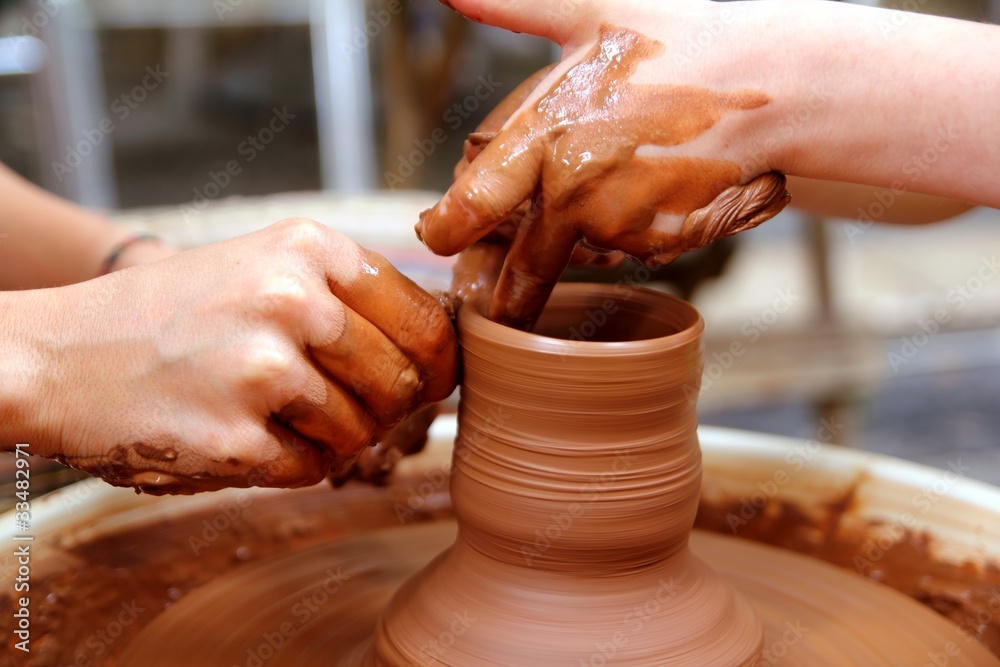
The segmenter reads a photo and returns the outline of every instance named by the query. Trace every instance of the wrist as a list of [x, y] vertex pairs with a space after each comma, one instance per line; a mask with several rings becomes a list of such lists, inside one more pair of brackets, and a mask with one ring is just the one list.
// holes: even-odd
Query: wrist
[[102, 262], [97, 277], [130, 267], [149, 263], [163, 259], [178, 252], [166, 244], [157, 236], [145, 233], [123, 233], [117, 235], [115, 240], [108, 250]]
[[29, 443], [33, 453], [51, 457], [58, 454], [58, 428], [55, 417], [57, 410], [49, 397], [54, 396], [55, 372], [57, 366], [56, 355], [52, 353], [51, 336], [60, 329], [57, 315], [58, 289], [0, 292], [0, 312], [5, 313], [0, 323], [0, 377], [4, 378], [0, 386], [0, 450], [10, 450], [18, 443]]
[[[856, 60], [869, 50], [870, 33], [867, 21], [860, 21], [868, 8], [862, 8], [862, 17], [857, 16], [856, 8], [820, 0], [789, 2], [782, 0], [763, 0], [748, 3], [749, 29], [746, 42], [757, 42], [744, 59], [749, 70], [747, 77], [762, 86], [771, 98], [771, 103], [761, 110], [752, 135], [756, 149], [755, 159], [766, 169], [790, 175], [803, 175], [814, 173], [813, 158], [820, 152], [831, 152], [841, 147], [828, 143], [830, 129], [850, 122], [839, 102], [856, 98], [851, 89], [859, 78]], [[878, 62], [867, 62], [862, 66], [869, 71], [878, 68]]]

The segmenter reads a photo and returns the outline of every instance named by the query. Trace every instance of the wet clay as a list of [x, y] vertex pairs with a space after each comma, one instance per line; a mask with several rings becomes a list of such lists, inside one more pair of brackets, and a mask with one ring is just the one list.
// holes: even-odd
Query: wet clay
[[[702, 481], [695, 406], [700, 385], [702, 319], [692, 307], [670, 296], [642, 290], [617, 301], [611, 287], [568, 285], [559, 287], [537, 326], [538, 336], [492, 323], [472, 307], [458, 313], [464, 375], [450, 491], [459, 529], [455, 544], [400, 589], [379, 623], [370, 664], [386, 667], [426, 664], [477, 666], [587, 664], [594, 653], [593, 637], [613, 637], [622, 632], [621, 619], [653, 599], [662, 601], [615, 652], [615, 664], [640, 666], [662, 661], [678, 665], [750, 665], [761, 656], [763, 637], [760, 622], [748, 604], [686, 548]], [[446, 634], [455, 635], [445, 655], [429, 656], [427, 646]], [[601, 325], [573, 340], [589, 312], [601, 313]], [[456, 618], [477, 619], [456, 635]]]
[[[923, 665], [946, 659], [948, 665], [1000, 665], [987, 650], [953, 625], [903, 595], [823, 563], [729, 537], [689, 535], [701, 474], [693, 405], [700, 380], [700, 318], [690, 308], [664, 308], [663, 296], [640, 290], [618, 302], [601, 286], [562, 286], [538, 326], [542, 333], [558, 334], [561, 340], [504, 329], [504, 339], [486, 340], [499, 327], [468, 308], [459, 319], [467, 374], [453, 465], [452, 494], [457, 522], [394, 530], [302, 548], [240, 569], [203, 587], [157, 618], [129, 647], [118, 665], [172, 667], [195, 656], [204, 664], [475, 665], [807, 665], [811, 667]], [[585, 343], [574, 338], [598, 311], [609, 316]]]
[[[931, 557], [936, 545], [930, 536], [907, 529], [900, 535], [891, 531], [894, 527], [871, 521], [861, 523], [844, 521], [842, 516], [854, 500], [850, 492], [843, 498], [807, 509], [792, 503], [771, 499], [765, 510], [741, 523], [737, 535], [742, 539], [756, 541], [827, 562], [892, 588], [923, 604], [954, 623], [963, 645], [970, 637], [990, 648], [994, 654], [1000, 656], [1000, 568], [997, 564], [949, 563]], [[701, 499], [695, 525], [698, 529], [732, 535], [732, 516], [742, 517], [743, 500], [722, 501]]]
[[[356, 598], [365, 597], [369, 644], [377, 618], [400, 583], [455, 541], [445, 470], [414, 475], [405, 473], [385, 488], [352, 485], [339, 490], [334, 503], [325, 487], [271, 493], [239, 503], [240, 515], [225, 519], [220, 532], [205, 527], [220, 520], [220, 511], [188, 513], [125, 531], [116, 529], [104, 534], [98, 524], [83, 523], [60, 540], [67, 569], [37, 568], [33, 571], [33, 666], [58, 667], [79, 664], [112, 666], [133, 641], [163, 659], [142, 665], [175, 665], [199, 655], [205, 664], [247, 665], [250, 652], [260, 652], [263, 636], [292, 621], [295, 633], [265, 665], [295, 665], [296, 651], [308, 651], [307, 641], [317, 642], [327, 656], [359, 650], [353, 641], [331, 628], [361, 620]], [[991, 600], [1000, 600], [1000, 569], [944, 563], [936, 559], [937, 545], [914, 534], [883, 557], [879, 582], [918, 596], [956, 624], [933, 626], [934, 639], [918, 638], [928, 645], [944, 645], [953, 638], [964, 647], [960, 626], [1000, 656], [1000, 615], [981, 619]], [[725, 518], [740, 504], [703, 500], [695, 526], [729, 535], [720, 545], [743, 559], [739, 572], [749, 577], [753, 563], [743, 539], [779, 545], [788, 553], [814, 555], [846, 568], [825, 581], [845, 591], [886, 587], [858, 580], [852, 558], [881, 533], [876, 525], [849, 531], [835, 529], [845, 505], [835, 502], [820, 513], [781, 502], [781, 521], [769, 512], [750, 522], [734, 541]], [[355, 543], [365, 556], [363, 569], [306, 618], [285, 601], [318, 595], [331, 567], [335, 574]], [[0, 632], [6, 637], [5, 654], [15, 655], [10, 595], [0, 598]], [[300, 554], [295, 571], [304, 574], [298, 590], [288, 589], [277, 565], [293, 554]], [[708, 536], [695, 530], [692, 536], [692, 550], [728, 580], [729, 575], [704, 548]], [[118, 634], [123, 603], [136, 605], [137, 614], [112, 643], [101, 641], [111, 627]], [[187, 641], [190, 630], [213, 625], [221, 636], [212, 645]], [[441, 525], [436, 542], [428, 546], [408, 527], [431, 522]], [[779, 623], [772, 627], [764, 617], [765, 645], [772, 646], [788, 628]], [[795, 661], [803, 647], [800, 641], [777, 664], [815, 664]], [[627, 636], [644, 619], [641, 612], [621, 621]], [[823, 619], [850, 633], [852, 626], [846, 616]], [[224, 599], [218, 587], [237, 579], [242, 585]], [[800, 592], [804, 601], [813, 596], [812, 577]], [[247, 609], [256, 609], [254, 625], [243, 628]], [[806, 615], [797, 617], [813, 630], [817, 627]], [[819, 632], [806, 634], [814, 642]]]
[[[175, 667], [181, 664], [227, 665], [289, 667], [325, 664], [354, 667], [361, 663], [381, 611], [405, 579], [456, 540], [456, 523], [444, 521], [379, 532], [311, 547], [247, 566], [198, 590], [164, 613], [130, 646], [116, 664], [125, 667]], [[888, 667], [932, 665], [945, 659], [950, 667], [988, 667], [1000, 664], [982, 647], [958, 634], [955, 627], [906, 597], [831, 566], [763, 545], [697, 532], [691, 536], [691, 551], [717, 571], [720, 578], [750, 600], [762, 620], [764, 643], [759, 664], [804, 667]], [[623, 664], [615, 657], [640, 636], [652, 617], [673, 601], [674, 590], [668, 581], [623, 615], [608, 620], [613, 634], [596, 635], [564, 625], [562, 634], [573, 634], [590, 648], [583, 666]], [[452, 652], [459, 640], [488, 619], [475, 616], [471, 608], [454, 614], [446, 631], [424, 641], [421, 655], [409, 665], [463, 665]], [[581, 661], [564, 659], [548, 663], [555, 666], [580, 667]], [[644, 665], [675, 664], [653, 659]], [[508, 643], [516, 647], [521, 637], [511, 636]]]
[[525, 85], [468, 141], [465, 163], [459, 166], [459, 180], [437, 206], [423, 216], [417, 232], [435, 252], [455, 253], [522, 212], [489, 314], [492, 320], [529, 330], [579, 242], [593, 248], [621, 250], [643, 261], [664, 264], [683, 252], [757, 225], [777, 214], [789, 202], [783, 175], [766, 174], [744, 185], [752, 177], [736, 162], [694, 155], [675, 149], [702, 137], [729, 114], [756, 110], [770, 102], [765, 94], [752, 90], [721, 92], [696, 87], [637, 84], [630, 81], [640, 64], [664, 53], [664, 45], [636, 32], [605, 25], [591, 51], [562, 75], [541, 98], [501, 129], [495, 125], [532, 93]]

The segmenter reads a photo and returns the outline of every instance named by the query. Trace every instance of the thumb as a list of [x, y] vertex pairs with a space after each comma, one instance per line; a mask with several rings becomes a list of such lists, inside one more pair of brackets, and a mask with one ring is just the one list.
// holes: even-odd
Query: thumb
[[441, 0], [441, 2], [474, 21], [516, 32], [526, 33], [547, 38], [559, 44], [567, 42], [592, 0]]

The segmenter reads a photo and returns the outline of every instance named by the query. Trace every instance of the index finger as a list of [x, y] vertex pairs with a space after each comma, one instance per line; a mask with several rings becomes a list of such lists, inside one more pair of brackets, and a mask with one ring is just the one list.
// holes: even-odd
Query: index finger
[[470, 164], [492, 140], [515, 112], [519, 109], [538, 86], [557, 65], [553, 64], [539, 70], [522, 82], [493, 109], [478, 126], [475, 133], [471, 134], [466, 142], [463, 157], [455, 167], [454, 175], [456, 179], [467, 169]]
[[453, 255], [473, 244], [502, 222], [508, 215], [533, 193], [541, 172], [542, 145], [535, 138], [533, 128], [527, 123], [520, 123], [501, 131], [468, 168], [462, 173], [437, 205], [422, 215], [416, 229], [422, 241], [434, 252], [441, 255]]
[[488, 315], [491, 320], [522, 330], [531, 330], [542, 311], [552, 291], [568, 264], [580, 238], [576, 226], [562, 216], [552, 212], [549, 207], [541, 207], [540, 214], [529, 215], [522, 223], [507, 256], [496, 287]]
[[[441, 2], [474, 21], [507, 29], [512, 31], [531, 34], [547, 38], [558, 43], [565, 42], [573, 30], [578, 17], [566, 11], [564, 0], [506, 0], [499, 2], [492, 0], [441, 0]], [[562, 20], [553, 20], [554, 17]]]
[[420, 369], [423, 386], [420, 396], [422, 402], [434, 402], [445, 399], [455, 387], [457, 368], [457, 342], [451, 318], [437, 299], [402, 274], [378, 253], [359, 248], [361, 265], [351, 280], [343, 280], [338, 270], [327, 274], [335, 295], [349, 307], [371, 323], [396, 345]]

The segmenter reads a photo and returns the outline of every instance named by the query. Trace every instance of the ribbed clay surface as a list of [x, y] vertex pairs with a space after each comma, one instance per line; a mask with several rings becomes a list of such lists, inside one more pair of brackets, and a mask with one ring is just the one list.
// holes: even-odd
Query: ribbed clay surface
[[702, 665], [922, 665], [944, 655], [949, 665], [999, 665], [984, 648], [960, 635], [956, 628], [902, 595], [814, 561], [732, 539], [698, 535], [688, 550], [701, 479], [695, 408], [701, 371], [701, 319], [693, 309], [675, 299], [639, 289], [617, 294], [613, 287], [560, 286], [535, 331], [569, 337], [569, 341], [500, 327], [468, 308], [459, 315], [465, 377], [452, 480], [457, 537], [451, 524], [391, 531], [326, 545], [250, 566], [197, 591], [154, 621], [119, 664], [155, 667], [197, 657], [206, 664], [275, 665]]
[[[701, 318], [692, 307], [675, 298], [635, 288], [618, 295], [612, 287], [566, 285], [557, 290], [532, 335], [493, 323], [469, 306], [458, 314], [464, 373], [451, 491], [460, 532], [455, 545], [401, 590], [378, 625], [375, 665], [391, 667], [416, 664], [426, 655], [423, 644], [448, 631], [457, 613], [477, 618], [434, 664], [481, 666], [588, 664], [595, 649], [590, 637], [606, 637], [617, 664], [639, 666], [657, 659], [688, 666], [750, 664], [762, 647], [761, 626], [748, 606], [686, 549], [696, 511], [701, 474], [695, 409], [701, 374]], [[614, 641], [623, 617], [652, 600], [658, 605], [628, 641]]]

